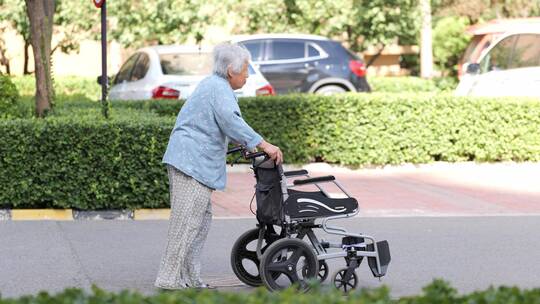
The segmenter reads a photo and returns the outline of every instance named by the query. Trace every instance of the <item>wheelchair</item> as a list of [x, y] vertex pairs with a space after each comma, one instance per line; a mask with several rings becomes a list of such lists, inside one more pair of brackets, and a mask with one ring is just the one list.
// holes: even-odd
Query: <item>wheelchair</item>
[[[257, 225], [240, 236], [233, 246], [231, 254], [231, 264], [233, 271], [240, 281], [252, 287], [264, 286], [271, 291], [281, 290], [293, 286], [301, 291], [307, 291], [314, 280], [325, 281], [329, 274], [328, 259], [345, 258], [345, 267], [336, 271], [332, 279], [333, 286], [346, 293], [359, 286], [356, 271], [365, 257], [373, 276], [379, 279], [385, 275], [391, 259], [387, 240], [377, 242], [373, 237], [365, 234], [347, 232], [344, 228], [329, 225], [328, 221], [352, 217], [359, 213], [358, 201], [349, 195], [334, 176], [310, 177], [306, 170], [284, 172], [281, 165], [277, 165], [263, 152], [249, 153], [242, 145], [229, 150], [227, 154], [239, 152], [242, 154], [231, 163], [231, 166], [242, 157], [251, 161], [256, 181], [255, 189]], [[332, 198], [320, 185], [324, 183], [334, 183], [344, 194], [345, 198]], [[313, 230], [321, 228], [328, 234], [341, 236], [341, 242], [333, 243], [318, 239]], [[296, 190], [293, 188], [304, 185], [314, 185], [319, 191], [309, 192]]]

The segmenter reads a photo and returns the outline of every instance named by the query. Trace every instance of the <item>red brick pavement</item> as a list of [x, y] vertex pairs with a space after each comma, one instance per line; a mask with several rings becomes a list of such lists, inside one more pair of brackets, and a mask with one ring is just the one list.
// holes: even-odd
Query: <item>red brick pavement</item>
[[[352, 171], [339, 168], [330, 169], [324, 166], [307, 166], [311, 176], [334, 175], [354, 198], [360, 202], [360, 215], [369, 216], [484, 215], [540, 214], [540, 163], [509, 163], [487, 164], [462, 163], [454, 164], [438, 163], [429, 165], [413, 166], [409, 165], [398, 167], [379, 169], [365, 169]], [[253, 174], [244, 169], [245, 172], [229, 172], [227, 188], [224, 192], [216, 191], [212, 196], [215, 217], [251, 217], [250, 204], [254, 191], [254, 182]], [[338, 189], [330, 184], [324, 184], [327, 192], [338, 193]]]

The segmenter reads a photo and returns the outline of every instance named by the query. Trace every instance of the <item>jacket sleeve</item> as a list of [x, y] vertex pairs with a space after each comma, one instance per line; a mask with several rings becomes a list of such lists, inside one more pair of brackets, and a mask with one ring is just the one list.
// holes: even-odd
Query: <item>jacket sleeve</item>
[[228, 92], [219, 89], [213, 90], [212, 99], [212, 106], [218, 126], [230, 139], [245, 146], [251, 150], [253, 149], [262, 142], [263, 138], [250, 127], [243, 119], [236, 98]]

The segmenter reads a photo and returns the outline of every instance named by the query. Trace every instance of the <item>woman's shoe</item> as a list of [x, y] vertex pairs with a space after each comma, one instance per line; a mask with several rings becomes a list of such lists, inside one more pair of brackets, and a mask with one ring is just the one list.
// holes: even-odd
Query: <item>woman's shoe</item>
[[217, 287], [208, 284], [204, 284], [204, 283], [196, 287], [193, 287], [198, 290], [215, 290], [216, 288]]

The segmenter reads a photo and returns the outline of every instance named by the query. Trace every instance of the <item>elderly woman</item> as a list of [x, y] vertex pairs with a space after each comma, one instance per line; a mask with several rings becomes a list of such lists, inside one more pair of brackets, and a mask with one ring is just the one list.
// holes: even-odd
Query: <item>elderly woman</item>
[[162, 289], [179, 289], [191, 287], [200, 288], [212, 288], [200, 280], [201, 251], [208, 233], [212, 217], [211, 204], [211, 194], [213, 190], [226, 188], [226, 153], [229, 140], [243, 145], [252, 151], [258, 147], [268, 154], [277, 163], [281, 163], [283, 156], [279, 148], [267, 142], [243, 120], [234, 91], [244, 86], [248, 75], [248, 62], [251, 56], [246, 49], [237, 45], [225, 43], [216, 46], [213, 52], [214, 61], [213, 74], [202, 81], [188, 99], [179, 113], [162, 162], [167, 165], [170, 188], [171, 215], [169, 224], [167, 245], [160, 266], [155, 286]]

